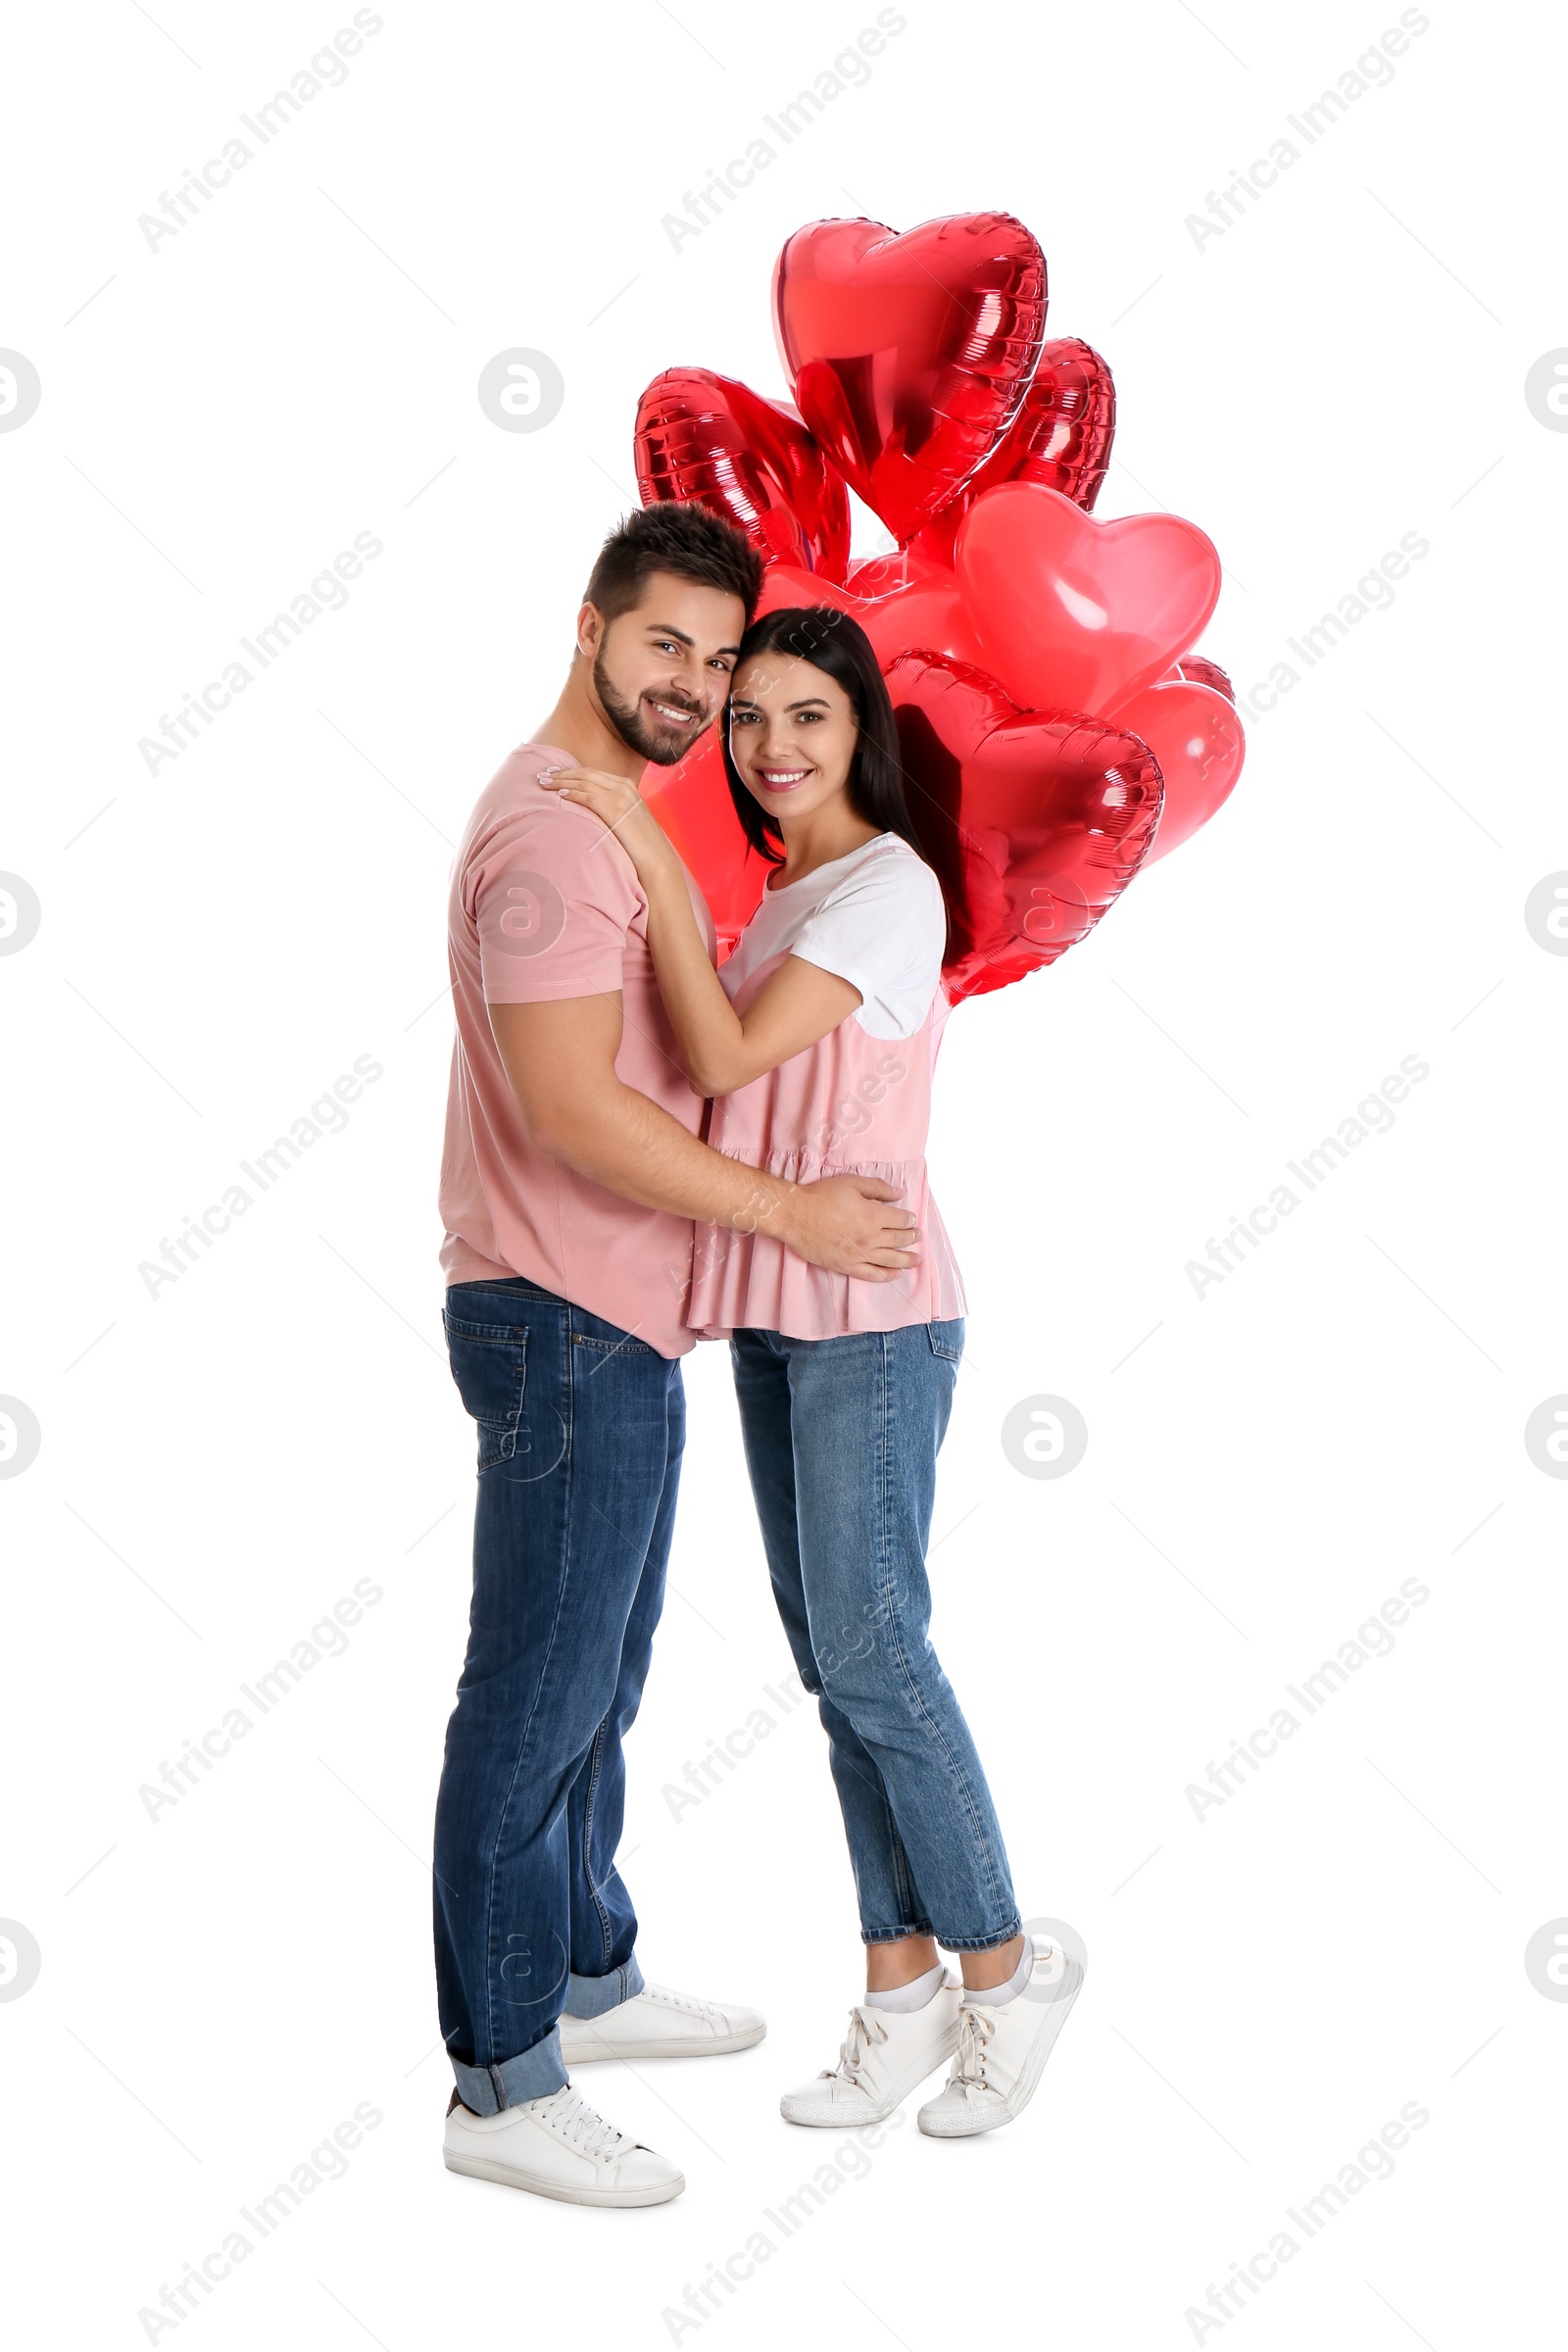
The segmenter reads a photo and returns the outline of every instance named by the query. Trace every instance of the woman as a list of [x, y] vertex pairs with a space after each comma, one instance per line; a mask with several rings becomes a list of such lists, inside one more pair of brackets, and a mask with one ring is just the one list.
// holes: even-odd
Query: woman
[[[926, 1556], [935, 1476], [964, 1337], [962, 1288], [926, 1183], [923, 1155], [946, 928], [942, 895], [906, 809], [894, 716], [869, 640], [849, 614], [817, 607], [774, 612], [754, 623], [740, 645], [722, 728], [728, 786], [746, 837], [774, 869], [732, 956], [715, 975], [698, 929], [678, 858], [632, 785], [594, 770], [560, 768], [553, 782], [616, 831], [648, 899], [647, 936], [662, 996], [693, 1085], [713, 1098], [709, 1143], [739, 1159], [793, 1178], [853, 1171], [892, 1183], [919, 1220], [919, 1258], [884, 1282], [857, 1282], [808, 1266], [768, 1236], [698, 1228], [688, 1321], [707, 1337], [729, 1336], [746, 1450], [777, 1605], [805, 1687], [818, 1697], [856, 1879], [867, 1974], [835, 2068], [781, 2100], [788, 2121], [835, 2128], [880, 2120], [950, 2056], [948, 2085], [918, 2111], [921, 2130], [936, 2136], [965, 2136], [1012, 2120], [1027, 2101], [1082, 1978], [1079, 1963], [1022, 1934], [993, 1799], [956, 1699], [930, 1645]], [[937, 1944], [959, 1953], [963, 1984], [947, 1975]]]

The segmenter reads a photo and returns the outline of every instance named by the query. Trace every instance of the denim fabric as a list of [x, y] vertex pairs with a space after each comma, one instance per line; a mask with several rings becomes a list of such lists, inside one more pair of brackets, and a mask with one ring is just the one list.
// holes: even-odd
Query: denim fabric
[[464, 2104], [486, 2115], [564, 2086], [558, 2015], [596, 2016], [641, 1990], [634, 1905], [613, 1862], [623, 1819], [622, 1739], [638, 1708], [662, 1599], [685, 1427], [680, 1365], [620, 1329], [521, 1279], [449, 1286], [444, 1320], [454, 1380], [477, 1430], [477, 1490], [469, 1643], [448, 1731], [434, 1828], [435, 1956], [442, 2032]]
[[983, 1949], [1011, 1939], [1020, 1926], [1001, 1832], [972, 1738], [928, 1637], [930, 1594], [925, 1566], [938, 1452], [949, 1417], [965, 1326], [960, 1318], [809, 1342], [760, 1329], [736, 1332], [731, 1349], [748, 1463], [777, 1606], [804, 1685], [818, 1700], [856, 1881], [864, 1941], [930, 1934], [949, 1949]]

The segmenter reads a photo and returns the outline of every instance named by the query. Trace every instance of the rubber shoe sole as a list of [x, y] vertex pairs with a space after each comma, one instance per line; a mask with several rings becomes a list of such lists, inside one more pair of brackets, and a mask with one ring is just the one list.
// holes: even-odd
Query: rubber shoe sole
[[624, 2209], [649, 2206], [669, 2201], [682, 2192], [686, 2184], [684, 2175], [676, 2175], [672, 2181], [626, 2189], [600, 2189], [568, 2186], [523, 2174], [519, 2169], [480, 2158], [465, 2156], [443, 2149], [445, 2167], [453, 2173], [497, 2183], [558, 2201], [589, 2206]]

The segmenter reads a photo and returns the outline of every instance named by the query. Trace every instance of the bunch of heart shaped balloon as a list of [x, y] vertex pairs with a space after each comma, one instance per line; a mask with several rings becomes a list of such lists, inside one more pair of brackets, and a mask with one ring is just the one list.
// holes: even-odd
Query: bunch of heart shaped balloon
[[[1094, 521], [1114, 431], [1114, 390], [1106, 363], [1081, 340], [1046, 340], [1047, 270], [1039, 243], [1015, 218], [991, 212], [942, 219], [902, 234], [867, 220], [816, 221], [789, 238], [774, 267], [774, 328], [794, 406], [703, 368], [670, 368], [650, 384], [638, 407], [634, 456], [642, 500], [701, 502], [745, 531], [768, 564], [760, 610], [826, 604], [854, 614], [873, 642], [896, 710], [910, 815], [947, 897], [952, 924], [944, 986], [953, 1000], [1001, 987], [1050, 962], [1089, 931], [1143, 864], [1168, 853], [1209, 817], [1234, 788], [1246, 747], [1226, 673], [1192, 652], [1217, 602], [1221, 564], [1197, 526], [1165, 513]], [[744, 842], [712, 731], [676, 768], [648, 770], [644, 792], [709, 897], [722, 943], [731, 944], [758, 905], [767, 868]], [[902, 552], [852, 562], [847, 485], [882, 519]]]

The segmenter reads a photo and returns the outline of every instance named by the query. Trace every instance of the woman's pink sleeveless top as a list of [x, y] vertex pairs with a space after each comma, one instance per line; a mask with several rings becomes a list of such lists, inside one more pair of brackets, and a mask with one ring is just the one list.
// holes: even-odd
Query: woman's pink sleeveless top
[[[882, 1178], [918, 1220], [920, 1262], [882, 1284], [839, 1276], [809, 1264], [770, 1237], [698, 1224], [687, 1323], [705, 1337], [721, 1338], [740, 1328], [761, 1328], [809, 1341], [955, 1318], [966, 1311], [960, 1276], [928, 1184], [925, 1160], [934, 1060], [950, 1006], [938, 984], [919, 1027], [906, 1036], [873, 1036], [854, 1013], [813, 1047], [712, 1104], [706, 1138], [712, 1148], [749, 1166], [804, 1183], [848, 1172]], [[834, 945], [808, 944], [808, 957], [862, 988], [866, 1010], [887, 1024], [871, 996], [875, 942], [858, 947], [840, 923]], [[791, 941], [727, 986], [740, 1012], [791, 951]], [[797, 936], [814, 911], [808, 902], [789, 930]], [[819, 870], [831, 882], [852, 860]], [[747, 964], [745, 934], [731, 962]], [[809, 894], [814, 874], [787, 894]]]

